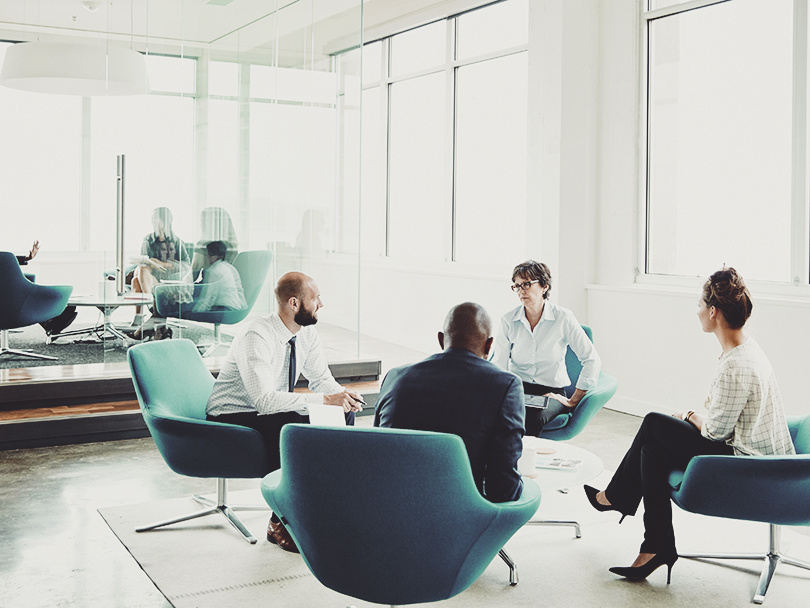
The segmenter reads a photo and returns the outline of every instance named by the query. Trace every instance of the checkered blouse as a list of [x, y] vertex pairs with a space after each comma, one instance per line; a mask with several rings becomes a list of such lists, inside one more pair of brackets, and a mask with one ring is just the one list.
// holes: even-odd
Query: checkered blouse
[[795, 453], [786, 421], [781, 398], [772, 366], [759, 345], [750, 336], [745, 342], [722, 355], [705, 404], [708, 414], [703, 424], [702, 433], [708, 439], [725, 442], [734, 448], [736, 455], [782, 455]]

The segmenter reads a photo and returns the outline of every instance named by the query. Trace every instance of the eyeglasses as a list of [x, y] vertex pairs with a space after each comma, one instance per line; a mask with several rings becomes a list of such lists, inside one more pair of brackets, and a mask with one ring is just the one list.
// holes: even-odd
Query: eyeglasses
[[528, 290], [533, 284], [541, 282], [538, 280], [531, 280], [533, 281], [528, 281], [521, 283], [516, 283], [511, 286], [511, 289], [515, 292]]

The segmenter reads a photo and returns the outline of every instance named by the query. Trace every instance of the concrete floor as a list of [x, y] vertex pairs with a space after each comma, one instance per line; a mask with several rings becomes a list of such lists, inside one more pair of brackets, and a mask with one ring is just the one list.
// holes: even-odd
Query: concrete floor
[[[99, 507], [130, 504], [216, 491], [214, 481], [182, 477], [168, 470], [150, 438], [111, 442], [0, 452], [0, 608], [42, 607], [171, 608], [96, 512]], [[607, 468], [615, 468], [641, 421], [637, 418], [603, 409], [585, 432], [571, 442], [600, 454]], [[256, 480], [233, 480], [230, 487], [235, 490], [257, 487]], [[361, 424], [371, 424], [371, 416], [359, 418]]]

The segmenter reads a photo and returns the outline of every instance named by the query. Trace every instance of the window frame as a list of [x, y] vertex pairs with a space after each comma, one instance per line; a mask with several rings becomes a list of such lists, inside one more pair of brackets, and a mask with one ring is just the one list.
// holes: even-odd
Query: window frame
[[[474, 264], [457, 261], [456, 188], [456, 155], [457, 77], [459, 68], [528, 51], [528, 42], [495, 51], [470, 56], [464, 59], [457, 59], [457, 48], [459, 17], [471, 12], [488, 8], [505, 0], [497, 0], [475, 8], [422, 24], [416, 27], [423, 27], [444, 21], [446, 29], [444, 64], [407, 73], [394, 77], [390, 76], [390, 66], [392, 39], [397, 35], [416, 28], [410, 28], [385, 37], [364, 40], [365, 47], [379, 42], [381, 55], [379, 78], [361, 83], [363, 90], [379, 87], [380, 116], [385, 118], [381, 124], [381, 150], [385, 150], [385, 162], [381, 163], [380, 176], [385, 198], [385, 245], [380, 257], [387, 266], [406, 267], [420, 266], [432, 272], [437, 272], [436, 264], [446, 264], [445, 272], [468, 272], [473, 276], [482, 276], [480, 269]], [[390, 249], [391, 231], [390, 160], [391, 86], [407, 80], [441, 72], [445, 73], [445, 108], [444, 159], [445, 171], [443, 188], [442, 221], [445, 225], [443, 229], [447, 237], [444, 247], [443, 259], [429, 262], [424, 261], [407, 263], [392, 258]], [[483, 276], [489, 275], [485, 270]]]
[[[791, 178], [790, 281], [748, 281], [750, 285], [767, 294], [810, 297], [810, 235], [808, 189], [807, 85], [808, 77], [808, 0], [793, 0], [792, 131]], [[692, 288], [701, 283], [705, 278], [680, 275], [654, 274], [649, 272], [650, 211], [652, 204], [650, 193], [650, 153], [651, 130], [649, 97], [650, 53], [650, 26], [656, 20], [736, 0], [692, 0], [653, 10], [648, 10], [652, 0], [645, 0], [641, 5], [639, 28], [640, 49], [638, 102], [640, 127], [639, 152], [636, 264], [634, 270], [636, 284], [641, 284]]]

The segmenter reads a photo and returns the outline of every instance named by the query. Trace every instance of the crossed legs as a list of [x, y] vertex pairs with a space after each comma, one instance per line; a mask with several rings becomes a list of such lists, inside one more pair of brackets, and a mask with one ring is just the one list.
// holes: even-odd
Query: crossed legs
[[623, 513], [634, 514], [643, 500], [644, 506], [645, 537], [640, 549], [640, 553], [672, 555], [676, 553], [668, 477], [673, 470], [683, 470], [695, 455], [733, 455], [733, 449], [723, 442], [712, 441], [704, 438], [695, 426], [672, 416], [658, 413], [650, 413], [645, 418], [633, 442], [605, 491], [605, 496], [610, 503]]

